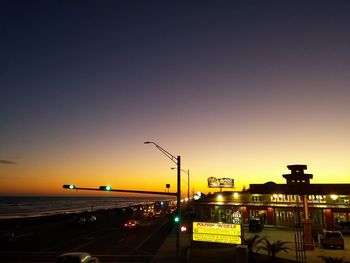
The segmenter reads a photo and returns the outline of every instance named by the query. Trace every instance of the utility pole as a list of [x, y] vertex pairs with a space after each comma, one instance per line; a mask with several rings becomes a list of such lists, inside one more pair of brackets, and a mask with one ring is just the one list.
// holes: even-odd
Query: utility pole
[[177, 156], [177, 206], [179, 221], [177, 227], [177, 236], [176, 240], [177, 256], [179, 259], [180, 255], [180, 237], [181, 219], [181, 160], [180, 156]]
[[178, 218], [177, 227], [176, 246], [176, 255], [178, 259], [180, 256], [180, 249], [181, 219], [181, 160], [180, 155], [176, 157], [154, 142], [150, 141], [147, 141], [143, 143], [146, 144], [152, 144], [165, 155], [173, 162], [176, 164], [177, 168], [177, 194], [176, 192], [177, 198], [177, 212]]

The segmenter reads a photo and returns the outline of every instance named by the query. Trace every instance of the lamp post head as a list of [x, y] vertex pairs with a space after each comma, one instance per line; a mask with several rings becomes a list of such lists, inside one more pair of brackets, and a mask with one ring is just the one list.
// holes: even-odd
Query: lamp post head
[[148, 141], [145, 141], [144, 144], [150, 144], [152, 142]]

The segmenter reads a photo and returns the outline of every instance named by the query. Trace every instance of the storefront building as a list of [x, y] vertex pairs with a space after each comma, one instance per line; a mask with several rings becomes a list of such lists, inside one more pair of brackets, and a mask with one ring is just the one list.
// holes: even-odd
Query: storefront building
[[[287, 179], [287, 184], [277, 184], [270, 182], [263, 184], [251, 184], [249, 189], [245, 191], [222, 191], [206, 195], [195, 201], [196, 216], [198, 220], [209, 222], [214, 222], [233, 223], [235, 216], [238, 212], [242, 215], [242, 220], [246, 225], [251, 217], [258, 217], [267, 225], [294, 227], [300, 225], [306, 221], [312, 222], [312, 228], [319, 229], [334, 229], [339, 222], [350, 221], [350, 184], [310, 184], [311, 174], [305, 174], [306, 165], [291, 165], [286, 167], [291, 170], [291, 174], [282, 175]], [[307, 210], [307, 216], [304, 214]]]
[[[303, 197], [299, 195], [283, 194], [252, 194], [249, 190], [242, 192], [224, 191], [204, 196], [195, 202], [196, 212], [197, 219], [207, 222], [217, 222], [232, 223], [235, 216], [235, 212], [241, 212], [244, 224], [247, 224], [250, 218], [255, 217], [259, 217], [267, 225], [294, 227], [304, 219], [304, 211], [302, 199]], [[350, 221], [350, 195], [308, 195], [307, 198], [309, 217], [312, 220], [314, 228], [322, 228], [331, 229], [335, 227], [338, 222], [345, 221]]]

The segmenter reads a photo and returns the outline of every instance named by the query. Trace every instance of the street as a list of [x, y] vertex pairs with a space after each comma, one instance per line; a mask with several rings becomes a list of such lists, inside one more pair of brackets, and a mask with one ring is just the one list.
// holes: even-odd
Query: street
[[171, 229], [172, 225], [169, 217], [163, 216], [155, 218], [149, 218], [145, 217], [139, 218], [140, 225], [139, 229], [125, 230], [122, 224], [131, 217], [131, 214], [118, 214], [109, 212], [98, 214], [96, 222], [81, 225], [77, 224], [71, 225], [64, 221], [59, 221], [27, 227], [23, 227], [22, 232], [14, 242], [1, 245], [0, 252], [0, 262], [54, 262], [55, 257], [61, 253], [75, 251], [82, 251], [87, 252], [99, 258], [101, 262], [126, 262], [130, 261], [137, 262], [149, 262]]

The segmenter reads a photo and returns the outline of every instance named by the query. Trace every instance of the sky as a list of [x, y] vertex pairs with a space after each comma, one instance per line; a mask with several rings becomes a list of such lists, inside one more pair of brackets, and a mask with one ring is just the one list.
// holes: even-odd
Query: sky
[[[170, 192], [176, 192], [176, 165], [152, 144], [144, 144], [145, 141], [153, 141], [174, 156], [181, 156], [181, 169], [190, 170], [190, 191], [214, 192], [219, 190], [207, 187], [207, 177], [233, 178], [235, 182], [234, 190], [241, 190], [243, 186], [271, 181], [285, 183], [282, 174], [290, 173], [286, 166], [292, 164], [307, 164], [307, 172], [314, 175], [312, 183], [349, 183], [350, 173], [350, 29], [350, 1], [144, 1], [140, 0], [64, 1], [37, 1], [1, 0], [0, 5], [0, 183], [3, 195], [102, 195], [107, 193], [64, 190], [62, 184], [75, 184], [79, 187], [96, 187], [109, 184], [115, 189], [165, 191], [165, 185], [170, 183]], [[187, 173], [182, 173], [182, 191], [187, 191]]]

